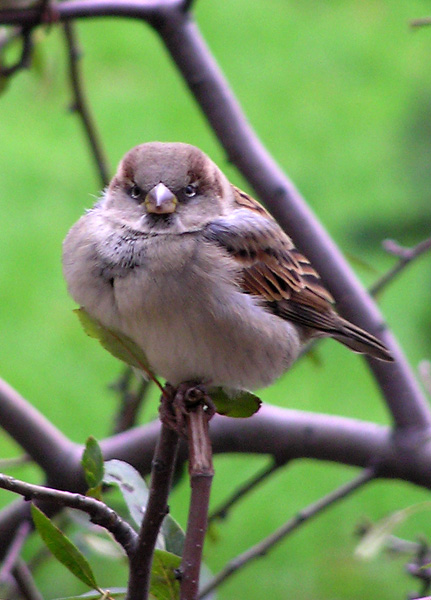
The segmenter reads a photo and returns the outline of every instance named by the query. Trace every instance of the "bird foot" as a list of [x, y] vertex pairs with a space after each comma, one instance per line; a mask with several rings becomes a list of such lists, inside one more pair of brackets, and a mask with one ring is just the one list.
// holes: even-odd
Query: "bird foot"
[[164, 388], [163, 394], [161, 399], [160, 414], [160, 418], [163, 424], [177, 432], [181, 436], [187, 438], [187, 417], [191, 412], [195, 411], [201, 406], [203, 409], [208, 422], [216, 412], [214, 404], [208, 395], [204, 386], [195, 382], [185, 382], [176, 387], [167, 383]]

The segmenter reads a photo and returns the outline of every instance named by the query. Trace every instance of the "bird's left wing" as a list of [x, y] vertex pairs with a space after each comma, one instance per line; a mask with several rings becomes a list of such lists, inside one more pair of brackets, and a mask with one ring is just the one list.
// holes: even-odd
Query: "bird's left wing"
[[233, 188], [236, 208], [228, 215], [216, 219], [207, 226], [204, 233], [207, 240], [216, 243], [225, 249], [228, 253], [241, 267], [242, 280], [241, 285], [245, 291], [262, 298], [271, 303], [280, 303], [285, 306], [286, 299], [298, 305], [307, 306], [312, 312], [323, 313], [329, 310], [334, 300], [322, 284], [318, 275], [309, 262], [295, 247], [292, 241], [263, 207], [252, 198], [237, 188]]

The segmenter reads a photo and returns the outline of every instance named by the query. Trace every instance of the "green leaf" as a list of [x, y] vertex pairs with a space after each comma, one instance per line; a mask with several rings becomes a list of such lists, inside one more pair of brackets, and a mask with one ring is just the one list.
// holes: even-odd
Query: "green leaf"
[[176, 570], [180, 568], [181, 561], [180, 557], [165, 551], [156, 549], [154, 555], [151, 577], [150, 588], [150, 598], [153, 600], [178, 600], [180, 591], [178, 579], [176, 577]]
[[362, 538], [355, 551], [355, 556], [366, 561], [374, 557], [382, 548], [386, 542], [388, 536], [392, 534], [396, 526], [402, 523], [412, 515], [422, 511], [431, 509], [431, 501], [425, 501], [395, 512], [384, 518], [370, 528], [368, 532]]
[[102, 590], [95, 592], [91, 591], [83, 594], [82, 595], [66, 597], [55, 599], [58, 600], [98, 600], [102, 598], [106, 598], [108, 600], [111, 598], [114, 599], [122, 599], [126, 597], [127, 591], [125, 588], [111, 588], [107, 591]]
[[231, 396], [221, 387], [214, 388], [210, 388], [209, 395], [215, 405], [217, 413], [226, 416], [240, 418], [250, 417], [258, 411], [262, 403], [258, 397], [252, 393], [247, 391], [236, 390]]
[[102, 453], [98, 443], [94, 437], [90, 436], [87, 440], [85, 450], [84, 450], [81, 462], [84, 472], [86, 481], [90, 489], [95, 488], [100, 489], [104, 474], [104, 462]]
[[163, 536], [166, 550], [167, 551], [180, 557], [182, 556], [185, 538], [185, 534], [180, 526], [169, 513], [164, 519], [161, 528], [161, 532]]
[[35, 527], [48, 548], [58, 561], [62, 563], [65, 567], [81, 581], [91, 588], [101, 590], [98, 586], [91, 568], [87, 560], [78, 549], [52, 522], [42, 511], [33, 504], [31, 506], [31, 512]]
[[137, 344], [128, 337], [105, 327], [98, 321], [92, 317], [82, 307], [74, 310], [77, 315], [86, 334], [91, 337], [98, 340], [101, 345], [116, 358], [133, 367], [137, 368], [151, 378], [155, 380], [155, 376], [149, 364], [147, 357]]
[[103, 480], [105, 484], [114, 484], [118, 486], [123, 496], [131, 516], [139, 528], [141, 524], [148, 498], [148, 488], [146, 483], [137, 470], [128, 463], [115, 459], [104, 462], [105, 472]]

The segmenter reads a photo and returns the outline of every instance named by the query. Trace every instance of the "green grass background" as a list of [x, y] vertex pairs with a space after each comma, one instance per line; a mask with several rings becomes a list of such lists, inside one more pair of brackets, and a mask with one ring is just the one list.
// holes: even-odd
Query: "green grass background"
[[[290, 176], [348, 257], [365, 284], [370, 284], [395, 261], [381, 250], [381, 241], [389, 237], [407, 245], [418, 242], [430, 232], [431, 92], [431, 29], [410, 30], [408, 20], [428, 14], [430, 3], [418, 0], [374, 1], [200, 0], [196, 2], [196, 19], [250, 120], [267, 147]], [[0, 374], [75, 442], [83, 443], [89, 434], [102, 438], [109, 433], [117, 399], [107, 388], [122, 367], [81, 331], [65, 289], [60, 266], [61, 243], [69, 227], [93, 202], [100, 188], [77, 117], [68, 111], [70, 100], [62, 35], [55, 26], [41, 35], [37, 68], [14, 77], [0, 101]], [[102, 19], [78, 23], [84, 53], [83, 68], [90, 99], [112, 168], [131, 146], [149, 140], [178, 140], [196, 144], [212, 156], [236, 184], [249, 189], [228, 161], [156, 35], [146, 25], [126, 20]], [[396, 599], [419, 587], [404, 574], [404, 559], [381, 556], [365, 564], [354, 557], [356, 523], [365, 515], [376, 520], [395, 510], [428, 498], [427, 492], [399, 482], [377, 482], [303, 528], [221, 588], [219, 599], [285, 598], [331, 600]], [[215, 572], [230, 558], [275, 529], [299, 509], [355, 475], [354, 469], [314, 462], [300, 461], [281, 471], [234, 510], [205, 548], [206, 565]], [[330, 340], [319, 347], [320, 365], [304, 359], [274, 387], [261, 393], [266, 403], [389, 423], [391, 419], [362, 360]], [[431, 353], [430, 260], [424, 256], [399, 278], [381, 298], [382, 311], [403, 346], [413, 368]], [[212, 500], [214, 506], [241, 481], [264, 465], [266, 458], [249, 456], [218, 457]], [[39, 573], [39, 583], [46, 599], [86, 591], [61, 568], [45, 565]], [[124, 585], [124, 568], [116, 562], [105, 563], [93, 556], [102, 586]], [[426, 513], [409, 520], [398, 532], [413, 539], [420, 534], [431, 535], [430, 516]], [[184, 524], [187, 512], [188, 487], [185, 481], [174, 491], [170, 511]], [[0, 432], [0, 456], [15, 456], [19, 449]], [[15, 476], [40, 481], [37, 470], [13, 470]], [[142, 422], [156, 416], [156, 398], [143, 414]], [[4, 491], [0, 498], [5, 505], [13, 497]]]

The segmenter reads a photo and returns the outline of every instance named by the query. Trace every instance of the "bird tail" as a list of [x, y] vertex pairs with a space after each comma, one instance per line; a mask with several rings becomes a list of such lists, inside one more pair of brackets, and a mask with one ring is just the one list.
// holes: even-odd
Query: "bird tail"
[[341, 318], [337, 325], [337, 331], [331, 334], [334, 338], [355, 352], [369, 355], [381, 360], [393, 363], [394, 359], [390, 352], [384, 344], [371, 334], [351, 323]]

